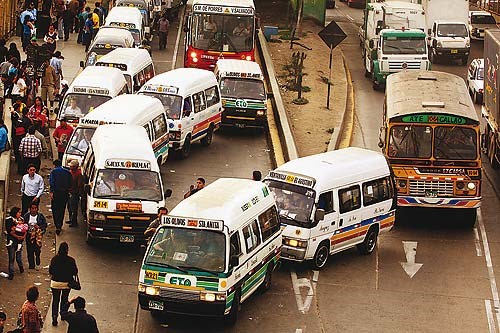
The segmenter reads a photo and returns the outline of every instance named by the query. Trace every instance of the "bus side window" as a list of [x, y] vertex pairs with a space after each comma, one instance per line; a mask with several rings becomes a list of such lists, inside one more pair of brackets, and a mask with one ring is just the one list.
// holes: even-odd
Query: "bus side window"
[[152, 124], [153, 122], [153, 128], [155, 140], [159, 138], [167, 133], [167, 125], [165, 117], [163, 113], [153, 119]]
[[263, 242], [266, 241], [278, 231], [280, 230], [280, 223], [277, 214], [276, 210], [273, 206], [268, 209], [264, 212], [258, 216], [258, 219], [262, 235]]
[[239, 256], [242, 254], [241, 249], [239, 233], [237, 232], [235, 232], [230, 238], [230, 258], [233, 256]]
[[259, 228], [258, 230], [256, 219], [249, 224], [245, 227], [243, 229], [243, 234], [245, 242], [247, 255], [248, 254], [256, 248], [261, 242]]
[[343, 189], [339, 190], [339, 199], [340, 213], [345, 213], [357, 209], [361, 207], [361, 197], [359, 185], [355, 185], [348, 188]]
[[194, 111], [196, 113], [200, 112], [206, 109], [206, 106], [204, 93], [203, 91], [193, 95], [193, 99]]
[[387, 176], [386, 177], [364, 183], [363, 184], [363, 205], [367, 206], [381, 202], [389, 199], [392, 197], [390, 187], [390, 181]]
[[329, 192], [325, 192], [320, 194], [318, 201], [318, 207], [319, 209], [323, 209], [327, 215], [328, 214], [334, 212], [333, 197], [333, 193], [334, 192], [330, 191]]
[[192, 111], [192, 107], [191, 98], [192, 97], [188, 96], [184, 99], [183, 106], [183, 112], [182, 117], [186, 117], [190, 116], [190, 115]]
[[215, 86], [214, 86], [205, 90], [206, 100], [207, 107], [210, 107], [218, 103], [219, 103], [220, 99], [217, 87]]

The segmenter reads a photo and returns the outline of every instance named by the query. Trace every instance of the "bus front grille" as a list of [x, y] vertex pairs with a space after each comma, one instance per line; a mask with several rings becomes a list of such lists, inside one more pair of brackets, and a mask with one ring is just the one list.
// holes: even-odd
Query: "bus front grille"
[[453, 196], [454, 184], [452, 181], [436, 180], [421, 180], [411, 179], [409, 182], [409, 194], [416, 196], [422, 196], [437, 195], [438, 197], [449, 196]]
[[171, 299], [176, 299], [190, 301], [199, 301], [200, 297], [199, 292], [185, 291], [176, 290], [160, 288], [160, 297]]

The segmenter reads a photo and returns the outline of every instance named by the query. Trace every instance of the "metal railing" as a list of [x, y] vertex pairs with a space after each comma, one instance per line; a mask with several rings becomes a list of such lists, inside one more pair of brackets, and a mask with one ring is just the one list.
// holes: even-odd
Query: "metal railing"
[[19, 7], [24, 3], [22, 1], [20, 2], [13, 0], [0, 0], [0, 38], [4, 38], [7, 39], [15, 33], [16, 29], [17, 20], [19, 11]]

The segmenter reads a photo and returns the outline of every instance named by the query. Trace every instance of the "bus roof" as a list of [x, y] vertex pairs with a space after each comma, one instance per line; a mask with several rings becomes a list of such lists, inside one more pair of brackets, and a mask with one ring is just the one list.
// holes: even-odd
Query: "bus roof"
[[367, 4], [367, 10], [371, 10], [375, 9], [380, 10], [384, 7], [386, 8], [397, 9], [406, 9], [414, 11], [416, 10], [422, 12], [424, 11], [421, 4], [407, 2], [405, 1], [392, 1], [392, 0], [389, 2], [371, 2]]
[[142, 120], [146, 123], [147, 119], [152, 119], [151, 114], [160, 114], [164, 112], [163, 104], [156, 98], [144, 95], [128, 94], [122, 94], [102, 104], [89, 113], [84, 117], [80, 119], [80, 123], [84, 126], [98, 126], [101, 122], [105, 123], [130, 124], [141, 124]]
[[[274, 172], [287, 175], [288, 174], [312, 180], [314, 185], [310, 186], [318, 191], [329, 189], [336, 186], [340, 186], [352, 183], [361, 176], [365, 179], [369, 179], [373, 177], [381, 177], [381, 175], [389, 175], [390, 171], [385, 157], [380, 153], [374, 151], [356, 147], [350, 147], [341, 149], [304, 157], [289, 161], [275, 169]], [[265, 179], [273, 179], [272, 172]]]
[[131, 73], [135, 73], [134, 69], [141, 69], [153, 62], [149, 53], [146, 49], [130, 48], [117, 48], [107, 54], [103, 56], [96, 62], [96, 66], [105, 66], [108, 64], [125, 65], [123, 66], [118, 66], [118, 68], [124, 71]]
[[137, 7], [125, 7], [119, 6], [121, 7], [113, 7], [109, 12], [105, 20], [105, 25], [108, 26], [113, 22], [126, 23], [132, 23], [136, 25], [135, 28], [140, 29], [142, 22], [142, 15]]
[[404, 71], [388, 75], [386, 89], [386, 109], [388, 119], [401, 116], [414, 114], [429, 113], [454, 115], [471, 119], [475, 121], [479, 121], [478, 117], [464, 80], [458, 76], [449, 73], [434, 71]]
[[397, 37], [404, 38], [425, 38], [426, 36], [425, 32], [419, 29], [383, 29], [382, 31], [381, 29], [381, 34], [383, 33], [384, 38], [399, 38]]
[[144, 0], [118, 0], [116, 1], [115, 2], [115, 6], [125, 7], [126, 6], [130, 6], [131, 3], [133, 6], [134, 7], [146, 10], [148, 9], [148, 5], [146, 1]]
[[[140, 92], [145, 91], [151, 91], [149, 88], [153, 87], [162, 89], [157, 91], [160, 92], [176, 95], [184, 96], [189, 93], [189, 91], [198, 89], [199, 86], [217, 85], [217, 81], [213, 72], [206, 70], [194, 68], [178, 68], [155, 76], [149, 80], [141, 87]], [[213, 81], [213, 85], [209, 83]]]
[[222, 1], [218, 0], [193, 0], [192, 3], [193, 6], [202, 4], [203, 5], [212, 5], [216, 6], [235, 7], [250, 7], [255, 9], [254, 1], [252, 0], [226, 0]]
[[126, 84], [126, 81], [122, 71], [116, 68], [103, 67], [87, 66], [72, 82], [68, 90], [69, 93], [85, 93], [89, 94], [89, 90], [82, 90], [83, 87], [85, 89], [90, 88], [97, 88], [90, 94], [94, 94], [114, 96], [118, 95]]
[[107, 26], [105, 27], [101, 27], [97, 33], [91, 45], [98, 44], [104, 44], [108, 43], [113, 45], [120, 42], [120, 45], [124, 45], [123, 42], [125, 39], [131, 41], [132, 46], [134, 40], [132, 35], [130, 31], [126, 29], [118, 27], [113, 27]]
[[218, 59], [216, 66], [220, 76], [227, 77], [239, 77], [257, 79], [262, 80], [263, 76], [262, 71], [258, 63], [251, 61], [235, 59]]
[[[228, 227], [230, 233], [244, 223], [248, 222], [250, 217], [255, 217], [258, 213], [262, 212], [262, 203], [268, 206], [274, 205], [274, 198], [267, 187], [264, 183], [247, 179], [225, 178], [220, 178], [181, 202], [173, 208], [169, 215], [197, 219], [201, 219], [223, 221], [224, 225]], [[240, 218], [243, 214], [248, 215], [249, 218]]]
[[96, 130], [91, 140], [92, 149], [95, 157], [96, 168], [101, 169], [105, 168], [106, 160], [110, 160], [145, 161], [150, 162], [151, 167], [151, 171], [159, 172], [159, 168], [149, 139], [146, 130], [141, 126], [136, 125], [112, 124], [99, 126]]

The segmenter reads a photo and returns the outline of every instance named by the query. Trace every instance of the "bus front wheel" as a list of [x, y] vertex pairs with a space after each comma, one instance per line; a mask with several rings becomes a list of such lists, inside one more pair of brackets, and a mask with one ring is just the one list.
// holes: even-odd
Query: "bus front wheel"
[[235, 292], [230, 311], [226, 318], [226, 324], [229, 326], [233, 326], [236, 322], [238, 317], [238, 313], [240, 309], [240, 290], [236, 290]]
[[376, 227], [371, 227], [368, 231], [363, 242], [362, 243], [357, 245], [357, 248], [360, 254], [366, 255], [371, 254], [374, 250], [375, 249], [378, 237], [378, 231]]
[[312, 261], [313, 267], [314, 268], [318, 270], [323, 268], [326, 264], [329, 257], [329, 243], [327, 242], [323, 242], [319, 244]]

